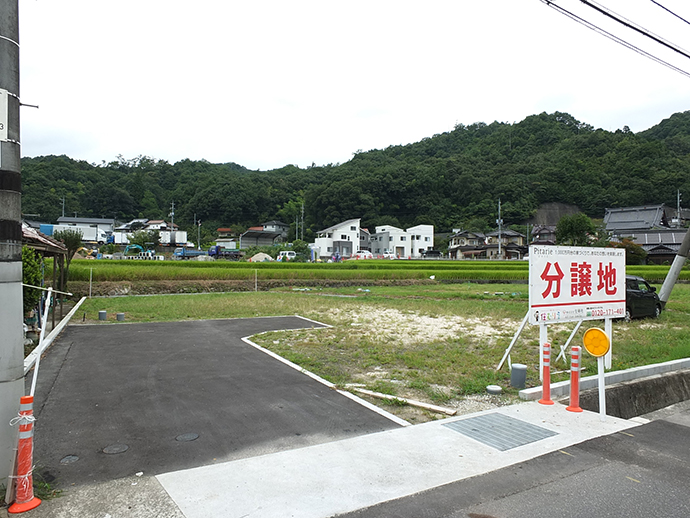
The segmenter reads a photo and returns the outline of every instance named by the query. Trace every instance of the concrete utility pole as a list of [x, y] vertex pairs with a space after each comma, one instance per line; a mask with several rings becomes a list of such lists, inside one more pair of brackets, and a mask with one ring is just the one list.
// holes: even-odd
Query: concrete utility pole
[[503, 221], [501, 218], [501, 201], [499, 197], [498, 204], [498, 217], [496, 221], [498, 228], [498, 258], [502, 260], [502, 246], [501, 242], [502, 234], [502, 227]]
[[687, 230], [678, 252], [664, 281], [659, 293], [659, 298], [664, 308], [670, 296], [671, 292], [688, 257], [690, 250], [690, 230]]
[[17, 442], [17, 427], [11, 427], [8, 422], [18, 415], [20, 397], [24, 395], [22, 322], [23, 314], [21, 249], [22, 245], [21, 210], [20, 134], [19, 111], [19, 57], [18, 0], [0, 0], [0, 331], [0, 430], [0, 484], [6, 485]]

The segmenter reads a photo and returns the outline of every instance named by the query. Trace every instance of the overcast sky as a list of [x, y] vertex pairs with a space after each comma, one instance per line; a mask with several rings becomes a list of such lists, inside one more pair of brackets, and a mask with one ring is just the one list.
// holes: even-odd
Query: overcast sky
[[[346, 162], [357, 151], [410, 143], [475, 122], [517, 122], [534, 113], [564, 111], [597, 128], [644, 130], [677, 112], [690, 110], [690, 79], [617, 44], [567, 18], [539, 0], [309, 0], [20, 0], [21, 101], [41, 108], [22, 107], [22, 156], [61, 154], [95, 163], [144, 155], [173, 162], [186, 158], [217, 163], [235, 162], [251, 169], [274, 169], [291, 163], [301, 167]], [[690, 48], [690, 26], [648, 0], [598, 0], [602, 4], [681, 47]], [[577, 0], [555, 0], [557, 4], [688, 72], [690, 60], [606, 19]], [[688, 0], [658, 0], [664, 6], [690, 21]]]

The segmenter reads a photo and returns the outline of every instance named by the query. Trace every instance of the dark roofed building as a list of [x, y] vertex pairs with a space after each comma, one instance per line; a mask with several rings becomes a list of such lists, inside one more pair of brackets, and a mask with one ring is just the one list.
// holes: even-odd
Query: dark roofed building
[[280, 233], [283, 238], [287, 239], [289, 230], [290, 229], [290, 225], [284, 223], [276, 220], [271, 220], [273, 221], [266, 222], [262, 224], [263, 230], [269, 232], [275, 232]]
[[653, 229], [670, 228], [666, 214], [666, 208], [664, 204], [659, 205], [652, 205], [611, 209], [607, 208], [604, 220], [606, 230], [615, 234], [622, 231], [648, 230]]
[[240, 245], [240, 249], [245, 249], [252, 246], [271, 246], [277, 243], [283, 242], [283, 237], [281, 232], [271, 232], [263, 230], [262, 226], [258, 227], [250, 227], [246, 232], [242, 233], [239, 239]]
[[671, 263], [674, 259], [679, 249], [688, 229], [659, 229], [652, 230], [629, 232], [618, 232], [615, 239], [621, 239], [628, 238], [644, 249], [647, 253], [647, 262], [658, 264]]

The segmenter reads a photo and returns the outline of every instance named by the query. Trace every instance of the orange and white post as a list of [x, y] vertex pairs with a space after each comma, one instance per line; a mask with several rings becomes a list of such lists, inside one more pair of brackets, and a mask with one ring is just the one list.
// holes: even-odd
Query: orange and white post
[[33, 425], [34, 421], [33, 410], [33, 396], [22, 396], [20, 402], [20, 412], [19, 416], [12, 420], [10, 424], [19, 424], [19, 435], [17, 459], [17, 475], [13, 477], [16, 481], [15, 500], [7, 511], [10, 513], [20, 513], [28, 511], [39, 506], [42, 501], [35, 497], [33, 491], [33, 479], [32, 475], [33, 467]]
[[551, 348], [551, 344], [545, 341], [542, 346], [543, 374], [542, 379], [543, 383], [542, 388], [542, 399], [538, 401], [541, 404], [548, 405], [552, 405], [555, 403], [551, 400], [550, 393], [550, 366]]
[[570, 403], [566, 410], [573, 412], [583, 412], [582, 408], [580, 408], [579, 403], [580, 379], [580, 367], [581, 349], [578, 345], [571, 348], [571, 368], [570, 391]]

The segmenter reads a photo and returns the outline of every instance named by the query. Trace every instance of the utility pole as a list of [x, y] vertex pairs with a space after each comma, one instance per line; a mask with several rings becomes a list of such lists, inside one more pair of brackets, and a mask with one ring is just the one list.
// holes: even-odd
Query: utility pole
[[681, 200], [681, 194], [679, 189], [677, 192], [677, 210], [676, 225], [677, 229], [682, 227], [681, 220], [681, 208], [680, 204]]
[[201, 250], [200, 241], [200, 234], [201, 220], [199, 219], [197, 223], [197, 240], [198, 250]]
[[174, 231], [174, 201], [173, 199], [171, 207], [171, 211], [169, 215], [171, 218], [171, 227]]
[[62, 217], [66, 216], [65, 215], [65, 196], [63, 196], [62, 199]]
[[22, 268], [21, 255], [22, 244], [21, 203], [19, 60], [18, 0], [0, 0], [0, 90], [0, 302], [0, 328], [2, 332], [0, 339], [0, 485], [8, 485], [11, 464], [16, 446], [18, 427], [9, 426], [9, 421], [18, 415], [20, 397], [24, 395], [23, 348], [22, 326], [23, 318]]
[[304, 202], [302, 202], [301, 215], [301, 233], [302, 239], [304, 242]]
[[499, 197], [498, 204], [498, 217], [496, 221], [496, 222], [498, 226], [498, 254], [500, 260], [502, 257], [502, 248], [501, 241], [502, 227], [503, 221], [501, 218], [501, 202]]
[[674, 286], [687, 259], [690, 252], [690, 230], [687, 230], [678, 252], [670, 268], [659, 292], [659, 298], [663, 307], [665, 307]]

